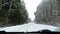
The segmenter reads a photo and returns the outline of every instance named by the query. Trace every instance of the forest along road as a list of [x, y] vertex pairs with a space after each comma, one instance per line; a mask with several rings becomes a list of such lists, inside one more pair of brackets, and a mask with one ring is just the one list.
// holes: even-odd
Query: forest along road
[[34, 32], [46, 29], [53, 31], [60, 32], [60, 27], [58, 27], [47, 25], [42, 24], [30, 23], [26, 23], [28, 24], [19, 25], [8, 27], [0, 28], [0, 31], [5, 30], [3, 31], [10, 32], [33, 32], [34, 30]]

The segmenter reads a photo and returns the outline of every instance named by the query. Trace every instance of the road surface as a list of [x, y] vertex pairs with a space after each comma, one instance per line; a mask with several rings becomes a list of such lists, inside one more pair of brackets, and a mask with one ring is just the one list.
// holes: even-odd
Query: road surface
[[0, 28], [0, 31], [5, 30], [3, 31], [10, 32], [33, 32], [34, 31], [35, 32], [40, 30], [47, 29], [52, 31], [56, 31], [59, 32], [60, 30], [60, 28], [58, 27], [47, 25], [42, 24], [30, 23], [26, 23], [28, 24], [19, 25], [8, 27]]

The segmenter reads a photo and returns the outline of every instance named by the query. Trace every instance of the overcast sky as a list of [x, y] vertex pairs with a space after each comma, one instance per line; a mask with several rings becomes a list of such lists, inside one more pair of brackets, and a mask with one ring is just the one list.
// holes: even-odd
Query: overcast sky
[[34, 21], [35, 17], [34, 12], [36, 12], [37, 7], [41, 2], [41, 0], [24, 0], [26, 7], [27, 10], [29, 15], [29, 19], [30, 17], [32, 21], [33, 19]]

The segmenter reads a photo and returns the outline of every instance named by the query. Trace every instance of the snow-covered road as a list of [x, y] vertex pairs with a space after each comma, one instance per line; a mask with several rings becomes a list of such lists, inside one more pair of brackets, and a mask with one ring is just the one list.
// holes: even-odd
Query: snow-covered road
[[0, 28], [1, 32], [3, 30], [7, 32], [28, 32], [37, 31], [45, 29], [48, 29], [52, 31], [58, 31], [56, 30], [60, 28], [58, 27], [57, 27], [46, 25], [33, 23], [30, 23], [26, 24], [20, 25], [8, 27]]

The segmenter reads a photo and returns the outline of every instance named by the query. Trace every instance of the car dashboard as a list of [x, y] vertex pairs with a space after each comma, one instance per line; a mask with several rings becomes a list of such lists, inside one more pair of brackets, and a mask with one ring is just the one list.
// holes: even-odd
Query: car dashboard
[[54, 32], [47, 30], [42, 30], [44, 31], [39, 32], [41, 31], [33, 32], [10, 32], [0, 31], [0, 34], [60, 34], [59, 32]]

